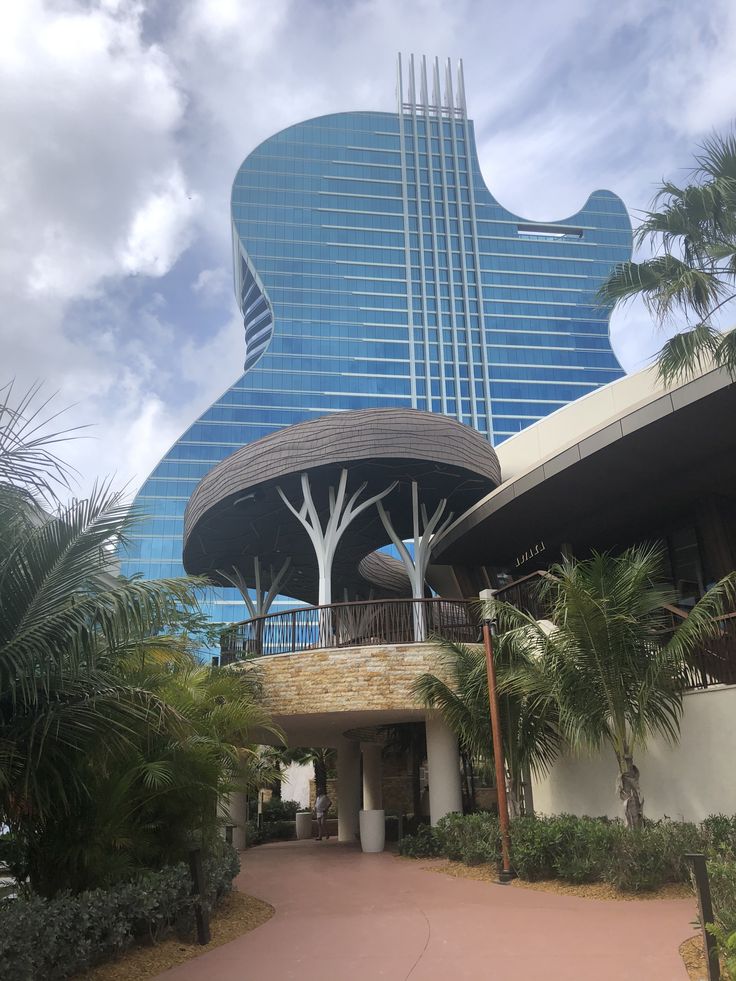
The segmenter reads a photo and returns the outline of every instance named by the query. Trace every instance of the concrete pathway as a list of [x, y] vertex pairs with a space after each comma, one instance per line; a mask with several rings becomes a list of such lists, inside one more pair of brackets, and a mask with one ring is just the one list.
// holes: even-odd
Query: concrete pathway
[[609, 902], [581, 899], [452, 877], [421, 869], [417, 863], [386, 854], [363, 855], [358, 849], [331, 841], [278, 843], [261, 846], [245, 853], [238, 888], [272, 903], [277, 912], [270, 921], [245, 936], [160, 975], [166, 981], [242, 981], [261, 977], [274, 981], [455, 981], [459, 979], [510, 981], [688, 981], [677, 948], [693, 932], [694, 902], [683, 900]]

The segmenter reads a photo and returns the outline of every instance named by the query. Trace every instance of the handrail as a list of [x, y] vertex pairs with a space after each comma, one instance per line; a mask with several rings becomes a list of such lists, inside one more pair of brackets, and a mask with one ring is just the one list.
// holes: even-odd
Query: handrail
[[518, 586], [534, 578], [550, 578], [550, 573], [546, 570], [535, 570], [494, 590], [494, 595], [498, 595], [500, 593]]
[[[479, 641], [478, 600], [445, 599], [434, 597], [417, 599], [406, 598], [352, 601], [315, 606], [302, 606], [234, 623], [222, 632], [220, 663], [224, 665], [238, 659], [323, 649], [421, 643], [431, 636], [442, 637], [452, 642], [475, 643]], [[687, 688], [702, 689], [721, 684], [736, 684], [736, 611], [717, 618], [721, 626], [714, 636], [698, 645], [687, 671]], [[534, 596], [525, 593], [524, 584], [545, 573], [541, 571], [526, 575], [498, 591], [517, 590], [511, 604], [524, 609], [537, 619], [543, 619], [545, 612]], [[665, 603], [662, 608], [672, 616], [672, 625], [661, 631], [662, 638], [688, 619], [688, 611]]]
[[415, 599], [390, 599], [347, 602], [310, 607], [304, 606], [239, 622], [226, 629], [221, 636], [221, 663], [225, 664], [235, 659], [340, 647], [419, 643], [434, 635], [442, 636], [452, 641], [471, 643], [479, 639], [479, 630], [474, 601], [434, 598]]
[[264, 621], [270, 618], [277, 617], [295, 612], [331, 610], [337, 608], [351, 607], [356, 605], [367, 606], [374, 604], [412, 603], [413, 604], [438, 602], [473, 603], [477, 600], [449, 599], [438, 597], [426, 597], [417, 599], [406, 597], [360, 600], [350, 601], [342, 601], [335, 603], [319, 605], [311, 605], [307, 604], [272, 613], [262, 614], [256, 617], [234, 622], [228, 625], [225, 632], [233, 628], [258, 621]]
[[[683, 620], [687, 619], [689, 616], [689, 612], [679, 607], [668, 604], [663, 604], [661, 608], [667, 611]], [[736, 618], [736, 612], [730, 612], [714, 618], [716, 622], [721, 622]]]

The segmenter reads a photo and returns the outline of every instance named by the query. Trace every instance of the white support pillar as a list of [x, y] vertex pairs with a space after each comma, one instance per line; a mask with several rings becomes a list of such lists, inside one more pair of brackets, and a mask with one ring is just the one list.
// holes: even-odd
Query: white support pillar
[[[308, 473], [301, 473], [302, 505], [298, 510], [289, 500], [281, 487], [275, 488], [286, 506], [305, 528], [314, 548], [318, 566], [319, 585], [318, 606], [331, 605], [332, 567], [335, 553], [340, 540], [346, 529], [357, 516], [390, 493], [396, 485], [397, 480], [381, 492], [358, 504], [358, 499], [367, 485], [364, 481], [351, 496], [347, 498], [348, 469], [342, 468], [337, 489], [329, 487], [329, 514], [324, 529], [312, 492]], [[320, 616], [320, 634], [322, 638], [329, 635], [331, 627], [329, 616]]]
[[340, 738], [337, 745], [337, 786], [338, 808], [338, 841], [354, 843], [358, 835], [360, 800], [360, 744], [356, 741]]
[[382, 784], [382, 774], [383, 770], [382, 759], [382, 746], [377, 743], [361, 743], [363, 766], [363, 810], [379, 810], [383, 808]]
[[[447, 503], [446, 498], [440, 501], [430, 518], [424, 504], [420, 505], [417, 481], [411, 481], [413, 528], [413, 558], [391, 523], [390, 514], [385, 509], [381, 500], [377, 502], [378, 511], [385, 529], [397, 549], [406, 569], [412, 588], [413, 599], [420, 600], [424, 598], [424, 585], [431, 554], [441, 535], [451, 523], [453, 516], [452, 511], [443, 519]], [[427, 632], [424, 605], [417, 602], [414, 606], [414, 637], [417, 642], [425, 640]]]
[[426, 732], [430, 812], [430, 819], [433, 826], [446, 814], [456, 812], [462, 813], [462, 795], [459, 762], [459, 751], [457, 738], [439, 713], [431, 712], [426, 715]]

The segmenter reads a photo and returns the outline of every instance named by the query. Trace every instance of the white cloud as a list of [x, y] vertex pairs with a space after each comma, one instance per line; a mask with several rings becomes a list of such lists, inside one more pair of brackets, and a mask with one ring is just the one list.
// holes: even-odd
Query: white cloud
[[160, 188], [153, 190], [133, 215], [124, 245], [119, 255], [119, 265], [126, 273], [161, 276], [168, 272], [184, 249], [189, 245], [193, 237], [192, 218], [198, 209], [200, 202], [199, 194], [188, 193], [180, 168], [176, 165], [170, 174], [165, 178]]
[[[477, 122], [483, 175], [502, 204], [528, 217], [557, 218], [575, 211], [595, 187], [608, 186], [635, 208], [646, 206], [657, 179], [688, 164], [697, 140], [730, 119], [736, 74], [736, 8], [726, 0], [692, 6], [685, 0], [559, 1], [513, 5], [494, 0], [405, 0], [309, 0], [183, 0], [178, 5], [144, 0], [25, 0], [0, 7], [0, 230], [0, 342], [5, 370], [23, 380], [46, 377], [64, 401], [77, 401], [74, 420], [96, 422], [97, 439], [74, 444], [73, 457], [86, 474], [112, 471], [140, 481], [169, 445], [242, 370], [242, 325], [231, 294], [229, 199], [231, 183], [240, 162], [256, 144], [284, 126], [310, 116], [351, 109], [392, 109], [395, 51], [464, 56], [469, 110]], [[647, 314], [634, 307], [613, 317], [614, 342], [627, 368], [639, 367], [659, 343]]]
[[193, 291], [211, 300], [218, 299], [232, 292], [233, 275], [231, 270], [222, 266], [211, 269], [202, 269], [197, 276], [191, 286]]

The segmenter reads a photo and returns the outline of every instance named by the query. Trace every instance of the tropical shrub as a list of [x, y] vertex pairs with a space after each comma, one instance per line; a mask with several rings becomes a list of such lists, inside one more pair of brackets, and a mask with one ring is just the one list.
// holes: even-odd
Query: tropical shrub
[[[526, 817], [514, 819], [510, 825], [512, 867], [519, 877], [529, 881], [557, 878], [574, 883], [606, 881], [622, 891], [637, 892], [652, 890], [668, 882], [688, 882], [691, 874], [684, 854], [702, 851], [707, 837], [705, 829], [690, 823], [665, 820], [649, 823], [640, 829], [628, 830], [620, 820], [561, 815], [552, 817]], [[500, 836], [497, 816], [486, 813], [468, 815], [451, 814], [440, 820], [434, 829], [420, 828], [416, 835], [404, 838], [400, 847], [401, 854], [413, 857], [439, 855], [470, 865], [484, 863], [500, 865]], [[727, 876], [722, 873], [724, 907], [728, 908]], [[736, 931], [736, 875], [734, 881], [734, 927]]]
[[722, 814], [708, 815], [701, 825], [704, 837], [704, 846], [709, 854], [714, 857], [722, 857], [736, 860], [736, 816], [730, 816]]
[[518, 818], [512, 823], [511, 844], [511, 857], [512, 865], [519, 878], [531, 881], [553, 878], [555, 872], [555, 860], [558, 849], [560, 830], [555, 819], [539, 819], [530, 817]]
[[414, 858], [436, 857], [443, 854], [441, 843], [435, 831], [431, 826], [425, 824], [419, 826], [415, 834], [404, 836], [399, 843], [399, 853], [404, 856]]
[[618, 825], [613, 833], [612, 848], [605, 872], [605, 880], [622, 892], [640, 892], [656, 890], [667, 881], [666, 865], [661, 856], [661, 835], [653, 834], [650, 828], [627, 829]]
[[117, 576], [111, 560], [137, 521], [122, 492], [114, 492], [107, 482], [97, 483], [87, 499], [62, 501], [70, 492], [72, 471], [54, 453], [63, 436], [46, 401], [39, 404], [37, 386], [18, 399], [11, 384], [0, 389], [0, 827], [8, 830], [0, 842], [3, 859], [20, 885], [48, 898], [61, 891], [84, 892], [131, 880], [137, 872], [177, 864], [192, 847], [213, 848], [219, 833], [217, 799], [248, 784], [248, 732], [252, 726], [270, 722], [260, 706], [255, 673], [218, 671], [201, 664], [192, 648], [204, 620], [196, 605], [196, 590], [206, 582], [193, 579], [147, 580]]
[[596, 882], [602, 879], [608, 858], [613, 828], [616, 826], [604, 820], [586, 817], [578, 818], [571, 815], [562, 815], [554, 819], [556, 831], [556, 842], [552, 857], [555, 875], [566, 881], [574, 883]]
[[264, 821], [259, 828], [257, 820], [250, 820], [245, 824], [246, 848], [278, 840], [291, 840], [295, 835], [295, 821]]
[[714, 914], [719, 925], [728, 935], [736, 932], [736, 863], [722, 860], [711, 860], [707, 864]]
[[304, 808], [296, 801], [273, 798], [263, 803], [262, 810], [262, 819], [264, 823], [294, 821], [297, 812]]
[[[107, 889], [98, 889], [77, 894], [61, 893], [51, 900], [34, 895], [27, 899], [6, 900], [0, 907], [3, 929], [0, 935], [0, 977], [13, 981], [61, 981], [119, 954], [136, 943], [154, 941], [173, 929], [191, 932], [193, 917], [192, 883], [188, 867], [182, 863], [154, 872], [147, 872]], [[206, 886], [205, 905], [211, 910], [230, 889], [239, 869], [239, 860], [233, 849], [223, 845], [218, 855], [202, 862]]]

